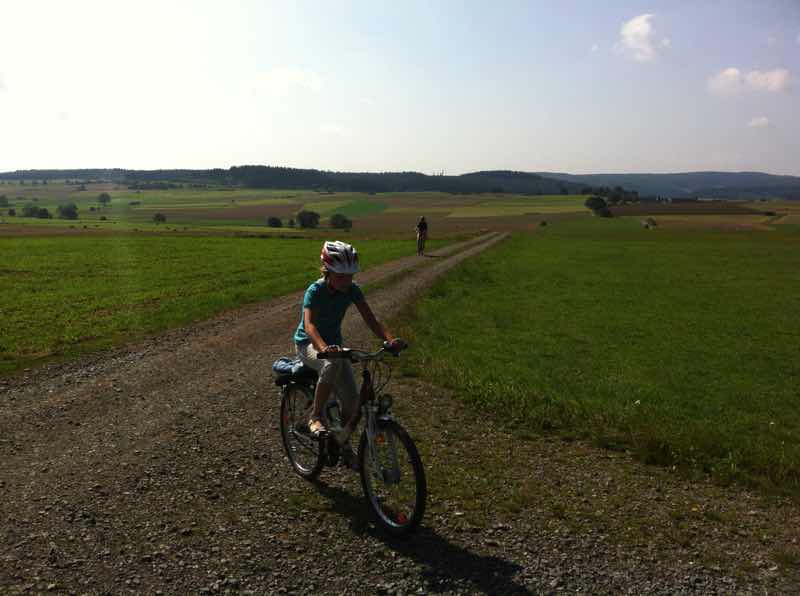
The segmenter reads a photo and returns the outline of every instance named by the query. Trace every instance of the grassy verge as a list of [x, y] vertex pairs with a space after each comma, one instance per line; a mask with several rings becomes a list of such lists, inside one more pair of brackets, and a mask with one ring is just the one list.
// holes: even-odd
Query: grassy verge
[[[319, 239], [136, 236], [121, 235], [110, 237], [46, 237], [0, 238], [2, 302], [0, 321], [0, 375], [45, 359], [70, 356], [85, 351], [107, 347], [154, 332], [200, 320], [222, 310], [284, 294], [304, 287], [317, 273]], [[358, 246], [365, 268], [413, 253], [413, 241], [360, 240]]]
[[536, 235], [519, 236], [462, 265], [429, 291], [401, 328], [416, 346], [409, 354], [410, 372], [437, 382], [444, 380], [467, 402], [494, 412], [523, 432], [554, 430], [564, 435], [590, 438], [604, 446], [631, 450], [646, 461], [710, 473], [722, 481], [745, 480], [793, 491], [800, 489], [800, 413], [798, 407], [800, 329], [795, 318], [800, 303], [799, 234], [794, 230], [746, 233], [645, 231], [634, 221], [591, 221], [556, 226]]

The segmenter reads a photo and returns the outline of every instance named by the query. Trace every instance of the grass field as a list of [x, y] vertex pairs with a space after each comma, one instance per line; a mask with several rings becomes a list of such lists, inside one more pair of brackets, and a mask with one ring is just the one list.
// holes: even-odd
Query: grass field
[[[318, 276], [319, 240], [310, 239], [140, 236], [0, 238], [2, 297], [2, 315], [0, 319], [0, 375], [53, 356], [66, 356], [117, 344], [154, 332], [202, 319], [222, 310], [299, 290]], [[365, 267], [413, 253], [414, 243], [410, 241], [361, 241], [358, 246]], [[442, 240], [431, 244], [441, 246]]]
[[646, 461], [708, 472], [722, 480], [741, 479], [793, 491], [800, 491], [800, 324], [800, 229], [786, 227], [770, 232], [730, 232], [707, 230], [643, 230], [633, 218], [566, 222], [535, 234], [519, 235], [480, 257], [469, 261], [432, 288], [402, 330], [413, 342], [411, 373], [451, 385], [464, 400], [496, 414], [522, 434], [553, 429], [567, 437], [588, 437], [605, 446], [632, 450]]

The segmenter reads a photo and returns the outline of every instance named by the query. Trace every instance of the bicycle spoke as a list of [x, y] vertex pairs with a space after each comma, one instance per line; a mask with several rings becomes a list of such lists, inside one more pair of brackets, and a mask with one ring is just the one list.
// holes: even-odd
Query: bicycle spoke
[[383, 526], [392, 531], [402, 531], [417, 524], [422, 515], [426, 490], [424, 475], [416, 450], [407, 435], [399, 436], [395, 423], [388, 423], [375, 435], [371, 451], [362, 459], [367, 467], [362, 477], [366, 494], [376, 515]]

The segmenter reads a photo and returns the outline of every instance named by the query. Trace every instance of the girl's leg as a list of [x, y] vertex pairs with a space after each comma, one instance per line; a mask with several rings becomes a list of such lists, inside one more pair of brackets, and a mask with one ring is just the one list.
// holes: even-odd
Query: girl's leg
[[328, 383], [318, 382], [316, 386], [312, 412], [311, 416], [312, 420], [317, 419], [321, 419], [324, 406], [327, 402], [330, 396], [332, 389], [332, 384]]
[[341, 360], [320, 360], [316, 358], [317, 352], [311, 343], [297, 348], [297, 352], [304, 364], [316, 370], [319, 375], [316, 387], [309, 425], [311, 432], [317, 433], [326, 431], [322, 418], [324, 407], [329, 398], [335, 382], [340, 373], [341, 366], [345, 362]]
[[358, 390], [356, 384], [354, 372], [351, 363], [347, 361], [343, 361], [343, 366], [338, 379], [335, 390], [341, 407], [343, 427], [348, 435], [351, 432], [357, 418], [360, 406], [360, 399]]

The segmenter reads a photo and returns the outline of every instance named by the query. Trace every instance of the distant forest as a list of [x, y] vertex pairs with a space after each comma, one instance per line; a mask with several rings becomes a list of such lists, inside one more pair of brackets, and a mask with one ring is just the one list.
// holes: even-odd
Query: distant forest
[[774, 175], [755, 172], [698, 172], [667, 174], [604, 174], [576, 175], [565, 173], [501, 171], [482, 171], [455, 176], [433, 175], [410, 172], [359, 173], [248, 165], [221, 169], [195, 170], [182, 169], [164, 170], [90, 169], [60, 170], [22, 170], [0, 173], [0, 180], [22, 180], [36, 182], [67, 179], [84, 182], [104, 180], [140, 189], [172, 188], [176, 183], [188, 186], [222, 185], [255, 188], [294, 189], [312, 189], [324, 192], [415, 192], [434, 191], [454, 193], [513, 193], [534, 195], [551, 194], [608, 194], [609, 189], [623, 189], [642, 198], [724, 198], [733, 199], [784, 198], [800, 200], [800, 177]]
[[237, 166], [229, 169], [193, 170], [139, 170], [105, 169], [49, 170], [22, 170], [0, 174], [0, 180], [28, 180], [35, 181], [73, 179], [83, 181], [104, 180], [139, 188], [152, 187], [160, 183], [206, 184], [281, 189], [311, 189], [334, 192], [414, 192], [433, 191], [463, 193], [573, 194], [579, 193], [586, 185], [573, 182], [553, 179], [534, 174], [508, 171], [492, 171], [471, 173], [457, 176], [427, 175], [415, 172], [355, 173], [262, 166]]

